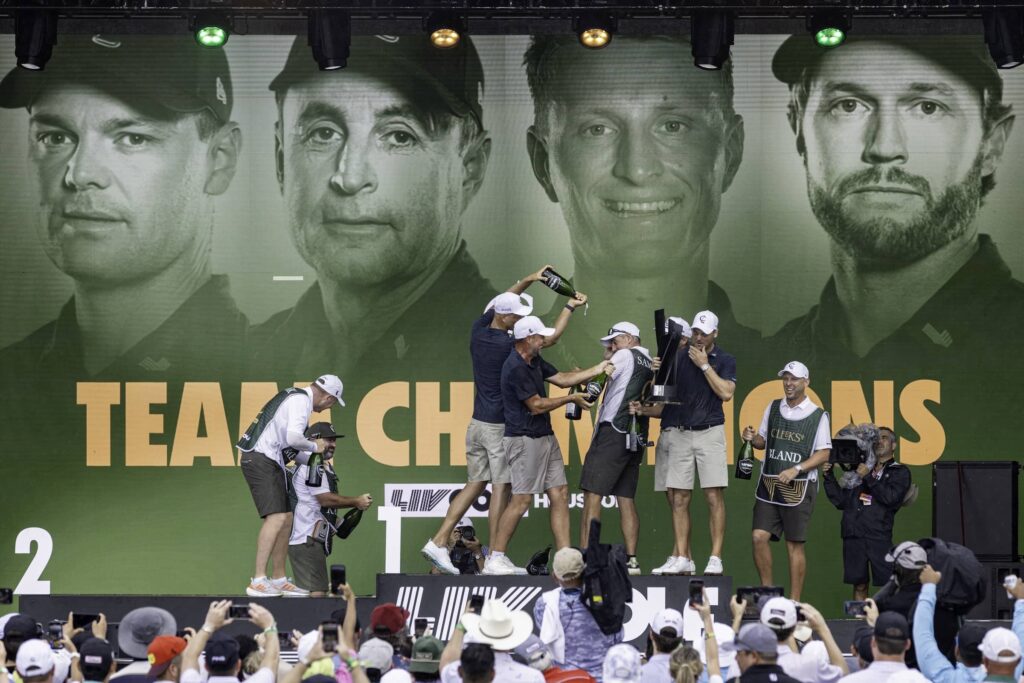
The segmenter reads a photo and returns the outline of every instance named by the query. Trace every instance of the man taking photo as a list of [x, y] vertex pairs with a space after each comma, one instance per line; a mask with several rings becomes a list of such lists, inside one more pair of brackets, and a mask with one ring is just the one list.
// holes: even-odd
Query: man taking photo
[[835, 507], [842, 511], [841, 531], [843, 540], [844, 583], [853, 584], [853, 600], [866, 600], [868, 592], [869, 567], [874, 586], [884, 586], [892, 573], [892, 564], [884, 560], [891, 546], [895, 512], [902, 506], [911, 485], [910, 469], [894, 461], [897, 438], [890, 427], [881, 427], [874, 448], [876, 463], [870, 468], [862, 462], [855, 471], [861, 479], [861, 485], [844, 489], [837, 480], [831, 464], [826, 462], [822, 467], [826, 494]]

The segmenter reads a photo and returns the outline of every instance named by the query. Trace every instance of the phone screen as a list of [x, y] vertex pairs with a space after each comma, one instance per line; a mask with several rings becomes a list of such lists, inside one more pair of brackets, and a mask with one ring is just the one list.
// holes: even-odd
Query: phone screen
[[416, 638], [422, 637], [426, 630], [428, 626], [428, 620], [425, 618], [417, 618], [414, 622], [414, 634]]
[[338, 623], [328, 621], [321, 624], [322, 630], [322, 647], [325, 652], [334, 652], [337, 645], [337, 635]]
[[249, 609], [248, 605], [231, 605], [229, 609], [229, 617], [233, 619], [249, 619]]
[[471, 611], [479, 615], [483, 606], [484, 600], [484, 596], [480, 594], [475, 594], [470, 596], [468, 605], [470, 610]]
[[72, 625], [74, 629], [85, 628], [89, 627], [94, 622], [98, 620], [98, 615], [94, 614], [83, 614], [73, 613], [72, 618]]
[[866, 601], [844, 601], [844, 611], [846, 615], [852, 617], [863, 616], [865, 613]]
[[689, 583], [689, 599], [691, 604], [698, 605], [703, 605], [703, 598], [704, 580], [691, 580]]
[[342, 564], [336, 564], [330, 566], [331, 582], [331, 587], [333, 592], [338, 593], [338, 587], [344, 584], [347, 584], [347, 573], [346, 566]]

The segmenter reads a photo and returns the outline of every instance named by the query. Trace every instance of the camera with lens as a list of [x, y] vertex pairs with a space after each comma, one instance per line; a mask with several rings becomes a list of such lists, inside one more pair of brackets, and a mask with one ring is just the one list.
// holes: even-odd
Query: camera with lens
[[832, 439], [832, 447], [829, 459], [829, 462], [838, 466], [845, 471], [851, 471], [856, 469], [860, 465], [866, 463], [869, 455], [867, 451], [863, 450], [860, 446], [857, 438], [851, 437], [837, 436]]
[[476, 540], [474, 527], [469, 526], [459, 527], [458, 530], [461, 536], [461, 541], [474, 541]]

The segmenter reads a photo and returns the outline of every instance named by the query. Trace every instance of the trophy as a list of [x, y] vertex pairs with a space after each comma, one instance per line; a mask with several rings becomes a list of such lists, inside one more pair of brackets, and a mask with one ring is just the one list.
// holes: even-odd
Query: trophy
[[676, 363], [676, 354], [682, 335], [682, 329], [677, 325], [665, 317], [664, 309], [658, 309], [655, 313], [655, 332], [657, 344], [657, 354], [661, 359], [661, 364], [652, 384], [648, 395], [645, 400], [651, 403], [676, 403], [675, 373]]

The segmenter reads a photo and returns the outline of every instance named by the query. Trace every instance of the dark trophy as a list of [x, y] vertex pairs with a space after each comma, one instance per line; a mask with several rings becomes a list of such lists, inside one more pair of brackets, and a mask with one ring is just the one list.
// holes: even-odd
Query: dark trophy
[[652, 403], [662, 402], [667, 403], [676, 402], [675, 372], [676, 362], [676, 351], [682, 337], [682, 329], [676, 324], [666, 318], [663, 309], [658, 309], [655, 313], [655, 325], [657, 345], [657, 354], [661, 359], [661, 364], [645, 401]]

